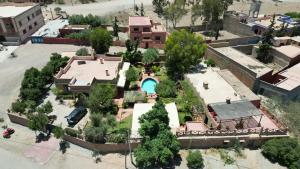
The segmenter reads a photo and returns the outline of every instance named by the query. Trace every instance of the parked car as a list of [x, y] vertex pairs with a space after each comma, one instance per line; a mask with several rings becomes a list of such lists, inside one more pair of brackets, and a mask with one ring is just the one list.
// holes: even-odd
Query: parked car
[[79, 108], [75, 108], [69, 115], [64, 118], [66, 118], [69, 125], [75, 125], [77, 123], [86, 115], [87, 111], [84, 107], [77, 107]]
[[10, 138], [10, 136], [16, 131], [14, 129], [10, 128], [6, 128], [3, 133], [3, 137], [6, 138]]

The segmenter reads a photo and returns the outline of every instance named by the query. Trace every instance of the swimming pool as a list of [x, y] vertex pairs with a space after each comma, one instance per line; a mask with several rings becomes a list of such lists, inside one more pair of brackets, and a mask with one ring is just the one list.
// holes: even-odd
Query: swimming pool
[[155, 94], [156, 92], [155, 93], [155, 88], [157, 84], [157, 81], [151, 78], [146, 78], [148, 79], [144, 79], [142, 82], [142, 83], [141, 87], [142, 91], [146, 92], [148, 94]]

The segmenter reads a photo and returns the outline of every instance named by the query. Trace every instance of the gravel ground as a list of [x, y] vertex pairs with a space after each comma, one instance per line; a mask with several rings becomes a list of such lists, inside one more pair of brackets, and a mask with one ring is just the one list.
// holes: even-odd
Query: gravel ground
[[75, 51], [80, 48], [80, 46], [66, 45], [59, 45], [37, 44], [32, 44], [28, 43], [21, 46], [15, 50], [16, 58], [8, 58], [2, 62], [0, 62], [0, 101], [0, 117], [3, 117], [6, 111], [10, 106], [11, 102], [17, 99], [18, 94], [21, 83], [25, 70], [32, 67], [42, 68], [48, 61], [50, 57], [51, 53], [55, 52], [60, 53], [66, 51]]

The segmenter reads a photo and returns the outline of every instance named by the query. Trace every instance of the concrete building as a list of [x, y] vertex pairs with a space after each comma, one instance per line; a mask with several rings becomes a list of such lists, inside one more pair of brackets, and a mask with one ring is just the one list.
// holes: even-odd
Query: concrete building
[[59, 36], [60, 34], [60, 30], [69, 24], [68, 20], [64, 19], [56, 19], [58, 20], [53, 20], [48, 22], [31, 36], [31, 42], [34, 43], [44, 43], [46, 37], [47, 38], [55, 38]]
[[[214, 48], [210, 46], [208, 46], [208, 50], [206, 52], [206, 57], [209, 58], [213, 59], [218, 66], [222, 69], [226, 69], [230, 70], [233, 74], [249, 88], [254, 91], [256, 91], [259, 83], [259, 79], [264, 76], [271, 76], [273, 71], [272, 69], [257, 60], [251, 56], [244, 53], [234, 47], [216, 47]], [[253, 49], [251, 48], [250, 52]]]
[[59, 29], [60, 35], [62, 37], [63, 37], [72, 33], [78, 33], [82, 31], [90, 29], [90, 25], [65, 25], [64, 27]]
[[[140, 127], [139, 118], [144, 114], [150, 111], [154, 105], [154, 103], [137, 103], [134, 105], [132, 121], [131, 134], [131, 138], [136, 138], [134, 139], [140, 138], [138, 131]], [[180, 127], [178, 113], [177, 108], [175, 103], [170, 103], [165, 105], [165, 108], [168, 113], [169, 121], [169, 126], [174, 135], [176, 132], [179, 128]]]
[[5, 38], [6, 44], [17, 45], [24, 42], [35, 32], [41, 27], [45, 24], [40, 5], [39, 4], [27, 3], [1, 3], [0, 6], [0, 36], [2, 36], [2, 39]]
[[118, 72], [122, 65], [122, 58], [120, 57], [105, 56], [105, 55], [96, 56], [92, 55], [93, 56], [78, 56], [80, 57], [75, 56], [71, 57], [66, 66], [62, 69], [54, 76], [54, 80], [56, 87], [60, 88], [67, 92], [74, 92], [72, 93], [81, 92], [88, 93], [91, 87], [95, 83], [106, 83], [117, 84], [119, 77]]
[[300, 100], [300, 62], [292, 67], [280, 72], [280, 73], [276, 74], [271, 77], [262, 79], [260, 83], [258, 92], [263, 95], [271, 97], [271, 96], [275, 96], [283, 98], [284, 101], [293, 100]]
[[129, 32], [130, 40], [134, 41], [135, 40], [140, 40], [140, 47], [145, 48], [163, 48], [163, 45], [166, 39], [167, 35], [166, 29], [159, 23], [154, 23], [149, 17], [139, 16], [133, 16], [129, 17]]

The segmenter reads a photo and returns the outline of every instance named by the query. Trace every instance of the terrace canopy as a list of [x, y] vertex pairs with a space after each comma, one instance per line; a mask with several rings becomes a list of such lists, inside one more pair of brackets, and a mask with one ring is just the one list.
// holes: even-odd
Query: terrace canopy
[[[251, 118], [255, 116], [259, 116], [261, 117], [259, 121], [257, 126], [260, 126], [261, 119], [263, 115], [251, 102], [242, 100], [243, 101], [236, 101], [229, 103], [218, 103], [210, 104], [210, 106], [216, 114], [217, 121], [222, 125], [222, 122], [225, 122], [242, 121], [246, 119], [251, 119]], [[249, 120], [248, 122], [248, 123], [252, 121]]]

